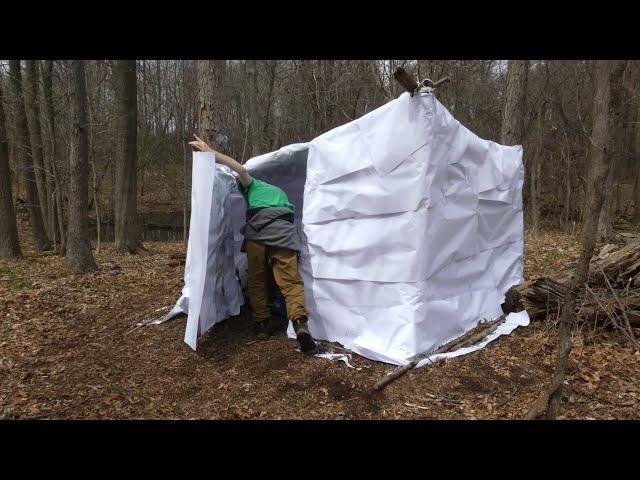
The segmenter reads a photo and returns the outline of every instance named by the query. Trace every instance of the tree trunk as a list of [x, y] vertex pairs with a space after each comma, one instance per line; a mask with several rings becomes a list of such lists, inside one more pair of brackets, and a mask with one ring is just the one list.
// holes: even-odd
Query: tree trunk
[[526, 417], [532, 419], [545, 412], [547, 419], [555, 419], [558, 414], [563, 385], [568, 365], [568, 361], [572, 346], [571, 335], [575, 314], [575, 302], [588, 278], [590, 262], [596, 243], [598, 220], [604, 201], [604, 192], [609, 187], [605, 183], [608, 175], [609, 159], [605, 149], [608, 144], [609, 110], [610, 102], [610, 80], [613, 64], [609, 61], [597, 61], [594, 66], [593, 124], [591, 138], [591, 147], [589, 152], [585, 218], [583, 229], [583, 249], [577, 266], [576, 273], [570, 284], [561, 313], [554, 372], [550, 389], [540, 396]]
[[86, 108], [87, 102], [84, 61], [74, 59], [70, 64], [71, 70], [70, 93], [71, 125], [69, 200], [69, 214], [67, 243], [65, 263], [68, 269], [73, 273], [83, 273], [97, 269], [91, 249], [88, 228], [88, 130]]
[[99, 254], [101, 249], [101, 221], [99, 205], [99, 184], [96, 171], [96, 158], [94, 146], [94, 122], [95, 118], [93, 114], [93, 104], [89, 102], [87, 103], [88, 129], [88, 157], [92, 173], [93, 186], [91, 195], [92, 201], [88, 208], [89, 209], [94, 208], [96, 216], [96, 229], [97, 233], [96, 244], [96, 254]]
[[572, 189], [571, 174], [571, 154], [567, 136], [565, 130], [564, 134], [565, 142], [565, 152], [563, 155], [565, 162], [564, 205], [560, 220], [562, 225], [562, 223], [568, 224], [571, 210]]
[[[50, 146], [49, 151], [50, 158], [49, 163], [51, 170], [51, 174], [55, 199], [55, 214], [51, 213], [53, 218], [57, 215], [57, 223], [61, 246], [61, 251], [65, 252], [66, 239], [62, 204], [61, 183], [58, 177], [56, 161], [56, 155], [57, 151], [56, 147], [55, 126], [55, 115], [52, 90], [53, 61], [48, 60], [43, 63], [43, 91], [46, 105], [45, 109], [48, 129], [49, 142]], [[52, 225], [56, 225], [52, 219]]]
[[306, 60], [302, 62], [301, 72], [304, 83], [308, 86], [309, 96], [308, 94], [311, 110], [306, 136], [312, 138], [322, 131], [320, 106], [319, 101], [319, 91], [318, 80], [314, 63], [312, 60]]
[[277, 60], [272, 60], [269, 65], [269, 83], [267, 92], [268, 92], [266, 99], [266, 113], [264, 119], [262, 131], [262, 135], [265, 140], [264, 144], [268, 147], [273, 139], [273, 135], [272, 134], [274, 130], [271, 126], [272, 122], [272, 117], [273, 103], [275, 84], [278, 62]]
[[5, 101], [2, 89], [2, 85], [0, 83], [0, 218], [3, 218], [0, 222], [0, 258], [5, 257], [20, 257], [21, 255], [13, 198], [9, 162], [8, 137], [5, 121], [4, 105]]
[[531, 227], [533, 232], [537, 231], [539, 220], [539, 206], [538, 202], [539, 194], [539, 183], [543, 150], [543, 118], [544, 106], [541, 101], [537, 111], [536, 130], [536, 149], [534, 153], [531, 157], [531, 161], [529, 166], [530, 176], [530, 197]]
[[188, 179], [188, 165], [190, 149], [187, 143], [188, 132], [193, 132], [188, 120], [191, 103], [192, 93], [187, 94], [185, 88], [187, 81], [187, 70], [188, 64], [185, 62], [180, 62], [180, 83], [181, 87], [180, 94], [183, 101], [178, 104], [177, 109], [178, 113], [177, 130], [178, 136], [181, 140], [182, 147], [183, 181], [182, 187], [183, 191], [183, 244], [185, 248], [188, 246], [188, 202], [189, 198]]
[[262, 124], [258, 119], [259, 115], [258, 110], [258, 86], [257, 63], [255, 60], [247, 60], [247, 75], [249, 86], [247, 93], [248, 99], [248, 107], [249, 133], [251, 150], [250, 151], [250, 156], [253, 157], [259, 155], [261, 150], [261, 134], [259, 126]]
[[[47, 222], [46, 226], [50, 239], [53, 243], [54, 250], [57, 248], [57, 240], [58, 236], [56, 231], [55, 188], [52, 171], [52, 163], [53, 159], [51, 147], [47, 106], [47, 102], [46, 91], [48, 86], [44, 85], [52, 80], [47, 80], [47, 70], [52, 62], [41, 62], [39, 67], [37, 68], [38, 76], [43, 81], [38, 83], [42, 85], [42, 90], [38, 89], [38, 97], [42, 99], [40, 105], [44, 105], [44, 108], [37, 108], [42, 115], [40, 118], [41, 128], [41, 142], [43, 150], [43, 160], [46, 184], [47, 208]], [[52, 86], [49, 84], [49, 90]]]
[[137, 100], [136, 65], [136, 60], [123, 60], [115, 62], [116, 89], [118, 110], [117, 115], [118, 147], [116, 171], [116, 188], [114, 193], [115, 215], [115, 248], [121, 253], [136, 253], [140, 246], [140, 230], [137, 212]]
[[634, 191], [634, 221], [640, 226], [640, 103], [638, 109], [638, 114], [635, 126], [635, 136], [634, 141], [635, 147], [634, 162], [635, 160]]
[[51, 246], [44, 225], [34, 170], [34, 164], [32, 158], [30, 144], [30, 138], [25, 109], [20, 60], [9, 60], [11, 81], [15, 105], [14, 120], [15, 124], [16, 146], [16, 152], [19, 159], [18, 164], [24, 166], [28, 207], [30, 222], [36, 248], [40, 251], [50, 250]]
[[638, 226], [640, 226], [640, 102], [632, 106], [634, 107], [635, 113], [635, 120], [632, 125], [633, 129], [631, 137], [631, 149], [632, 155], [630, 159], [630, 165], [631, 173], [630, 178], [633, 183], [632, 214], [633, 222]]
[[199, 104], [198, 129], [201, 138], [215, 149], [217, 146], [215, 142], [218, 129], [215, 117], [215, 107], [214, 103], [215, 93], [215, 62], [211, 60], [197, 60], [197, 67], [198, 96]]
[[604, 191], [604, 204], [600, 215], [598, 228], [601, 238], [606, 242], [612, 241], [614, 236], [613, 227], [615, 212], [615, 191], [614, 186], [617, 172], [623, 157], [622, 147], [625, 135], [623, 95], [624, 91], [622, 84], [623, 76], [627, 62], [623, 61], [619, 61], [611, 75], [611, 92], [609, 122], [609, 136], [607, 152], [610, 166], [607, 179], [607, 185], [612, 186]]
[[92, 159], [91, 163], [93, 178], [93, 198], [96, 217], [96, 229], [97, 233], [96, 244], [96, 254], [99, 254], [101, 249], [101, 220], [99, 204], [99, 185], [97, 179], [95, 164], [95, 160], [92, 154]]
[[183, 244], [186, 249], [188, 245], [188, 213], [189, 193], [187, 185], [188, 185], [188, 168], [189, 150], [187, 146], [186, 142], [183, 142]]
[[514, 145], [522, 143], [524, 126], [524, 115], [526, 98], [527, 80], [529, 64], [528, 60], [508, 60], [506, 95], [502, 118], [501, 143], [505, 145]]
[[49, 196], [47, 190], [47, 184], [48, 176], [45, 171], [39, 109], [38, 86], [38, 80], [37, 69], [35, 60], [25, 60], [26, 66], [24, 80], [24, 92], [25, 106], [30, 136], [32, 158], [41, 211], [44, 224], [49, 238], [52, 237], [49, 220]]

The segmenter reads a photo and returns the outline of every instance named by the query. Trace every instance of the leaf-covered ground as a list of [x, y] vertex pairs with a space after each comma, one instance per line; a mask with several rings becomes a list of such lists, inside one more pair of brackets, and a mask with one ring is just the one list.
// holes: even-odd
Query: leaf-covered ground
[[[283, 331], [266, 342], [256, 342], [245, 317], [228, 319], [200, 339], [198, 351], [194, 353], [183, 341], [185, 317], [160, 325], [131, 330], [137, 322], [162, 314], [156, 310], [174, 303], [182, 287], [183, 268], [170, 258], [184, 252], [183, 244], [147, 243], [148, 256], [117, 256], [108, 243], [96, 257], [101, 270], [84, 276], [67, 275], [60, 256], [34, 253], [26, 244], [24, 258], [18, 261], [0, 260], [0, 418], [172, 419], [177, 418], [231, 419], [244, 418], [285, 419], [386, 419], [405, 418], [472, 419], [521, 418], [550, 377], [553, 366], [556, 330], [554, 319], [534, 323], [496, 341], [476, 353], [436, 363], [408, 373], [381, 392], [372, 391], [372, 385], [393, 367], [354, 356], [352, 364], [362, 370], [299, 353]], [[562, 409], [562, 418], [640, 419], [640, 356], [612, 332], [593, 332], [585, 325], [575, 331], [575, 343]], [[542, 231], [526, 237], [526, 278], [555, 273], [577, 258], [578, 244], [569, 234], [556, 231]], [[28, 234], [23, 228], [21, 238], [28, 243]]]

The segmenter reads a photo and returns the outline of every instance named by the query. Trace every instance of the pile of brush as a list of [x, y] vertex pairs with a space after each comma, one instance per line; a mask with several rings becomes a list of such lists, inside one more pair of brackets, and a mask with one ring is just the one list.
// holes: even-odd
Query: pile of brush
[[[592, 259], [589, 272], [589, 280], [576, 304], [576, 316], [579, 321], [585, 321], [604, 326], [610, 325], [617, 329], [634, 344], [636, 344], [633, 328], [640, 328], [640, 238], [633, 236], [622, 245], [606, 244], [597, 256]], [[519, 311], [525, 308], [532, 319], [552, 318], [559, 313], [570, 285], [574, 271], [561, 272], [556, 278], [543, 277], [512, 287], [507, 294], [504, 307], [505, 311]]]

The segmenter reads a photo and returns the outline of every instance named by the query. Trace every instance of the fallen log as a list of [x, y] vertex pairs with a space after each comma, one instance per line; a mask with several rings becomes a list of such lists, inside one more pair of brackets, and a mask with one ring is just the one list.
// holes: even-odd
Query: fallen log
[[[519, 311], [525, 309], [532, 320], [545, 318], [551, 315], [558, 314], [563, 303], [568, 287], [552, 279], [544, 277], [531, 282], [512, 287], [507, 294], [511, 311]], [[619, 315], [626, 311], [629, 317], [631, 326], [636, 328], [640, 327], [640, 287], [632, 290], [620, 289], [613, 290], [616, 297], [615, 302], [610, 290], [601, 287], [597, 289], [606, 303], [611, 304], [610, 309], [612, 313]], [[601, 317], [608, 315], [598, 304], [592, 294], [583, 293], [578, 299], [580, 310], [579, 318], [596, 320]]]
[[620, 248], [616, 249], [612, 248], [607, 245], [602, 248], [598, 256], [592, 259], [590, 267], [590, 281], [601, 276], [600, 269], [605, 273], [612, 284], [623, 286], [629, 282], [632, 286], [640, 286], [640, 239], [635, 238], [629, 241]]
[[431, 351], [416, 355], [409, 363], [392, 371], [376, 383], [373, 387], [377, 392], [410, 370], [416, 367], [417, 364], [424, 359], [437, 354], [453, 351], [473, 345], [482, 340], [495, 331], [500, 324], [506, 319], [507, 314], [504, 314], [492, 321], [481, 323], [477, 327], [461, 336]]
[[[640, 327], [640, 254], [640, 239], [634, 238], [622, 246], [606, 245], [601, 249], [600, 253], [591, 260], [588, 284], [591, 293], [583, 292], [577, 300], [580, 307], [579, 318], [598, 320], [601, 316], [627, 315], [631, 327]], [[505, 312], [526, 310], [533, 320], [558, 313], [565, 299], [572, 277], [571, 272], [562, 272], [556, 278], [542, 277], [512, 287], [507, 293], [503, 307]], [[596, 299], [595, 292], [600, 297]], [[606, 305], [606, 311], [602, 308]]]

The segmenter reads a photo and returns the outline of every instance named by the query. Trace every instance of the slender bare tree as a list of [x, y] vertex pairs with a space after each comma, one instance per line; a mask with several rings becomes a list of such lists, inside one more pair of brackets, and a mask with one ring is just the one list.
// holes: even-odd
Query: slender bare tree
[[217, 134], [220, 132], [218, 118], [219, 114], [216, 110], [215, 99], [216, 91], [216, 69], [220, 67], [219, 61], [207, 60], [199, 60], [197, 63], [197, 76], [199, 107], [198, 122], [198, 129], [203, 139], [215, 148], [221, 146], [217, 144]]
[[197, 70], [198, 94], [199, 105], [198, 126], [203, 137], [206, 141], [210, 141], [213, 136], [213, 132], [209, 131], [213, 128], [214, 123], [213, 118], [213, 100], [215, 84], [214, 77], [214, 62], [209, 60], [201, 60], [196, 62]]
[[610, 98], [610, 80], [614, 61], [597, 61], [594, 65], [593, 123], [591, 137], [591, 147], [589, 152], [585, 222], [583, 228], [583, 249], [573, 279], [566, 295], [561, 314], [556, 354], [556, 360], [550, 388], [541, 394], [527, 415], [527, 419], [533, 419], [544, 413], [547, 419], [555, 419], [558, 414], [563, 385], [568, 365], [569, 355], [572, 349], [571, 332], [574, 323], [576, 300], [588, 278], [590, 262], [595, 248], [599, 217], [604, 201], [604, 192], [611, 186], [606, 185], [610, 160], [605, 149], [608, 145]]
[[91, 249], [88, 226], [88, 172], [89, 168], [88, 149], [88, 131], [86, 107], [87, 97], [85, 79], [85, 68], [84, 61], [74, 60], [70, 62], [71, 71], [70, 92], [71, 126], [70, 161], [69, 212], [67, 244], [66, 253], [66, 266], [72, 273], [84, 273], [97, 268]]
[[114, 193], [115, 215], [115, 248], [121, 253], [135, 253], [141, 248], [140, 235], [140, 227], [137, 212], [137, 98], [136, 60], [121, 60], [115, 62], [114, 69], [117, 97], [117, 125], [118, 145], [116, 171], [116, 188]]
[[65, 244], [66, 240], [62, 200], [61, 185], [58, 174], [56, 141], [55, 128], [55, 113], [53, 97], [53, 61], [49, 60], [44, 60], [42, 66], [43, 90], [43, 95], [45, 102], [45, 113], [47, 138], [49, 146], [48, 151], [49, 158], [48, 163], [50, 167], [53, 187], [54, 199], [52, 199], [50, 209], [50, 216], [51, 230], [55, 233], [57, 228], [57, 232], [60, 236], [61, 252], [65, 252]]
[[49, 217], [49, 202], [51, 193], [47, 188], [50, 184], [49, 175], [45, 168], [41, 131], [38, 92], [38, 80], [36, 60], [25, 60], [24, 91], [25, 108], [30, 136], [32, 158], [42, 217], [47, 231], [48, 237], [52, 239], [52, 232], [50, 228]]
[[15, 148], [20, 164], [24, 169], [25, 173], [29, 217], [36, 248], [40, 251], [51, 250], [51, 245], [47, 235], [43, 220], [35, 174], [30, 145], [30, 138], [25, 109], [20, 60], [10, 60], [10, 73], [15, 107], [14, 116], [16, 144]]
[[521, 144], [524, 131], [524, 115], [526, 100], [527, 83], [529, 64], [529, 60], [509, 60], [508, 65], [507, 75], [506, 96], [503, 110], [501, 136], [501, 144], [508, 145]]
[[1, 83], [0, 86], [0, 218], [3, 218], [0, 222], [0, 257], [20, 257], [21, 255], [12, 190], [7, 131], [5, 121], [4, 105], [5, 101]]
[[247, 75], [249, 86], [247, 94], [248, 98], [248, 113], [247, 111], [249, 129], [250, 145], [250, 156], [256, 156], [260, 154], [261, 146], [261, 134], [260, 127], [261, 123], [259, 119], [258, 104], [259, 91], [258, 76], [258, 68], [256, 60], [247, 60]]
[[539, 220], [539, 183], [541, 170], [544, 142], [543, 121], [543, 117], [546, 106], [540, 101], [536, 115], [536, 133], [535, 150], [530, 158], [530, 195], [531, 225], [533, 232], [537, 231]]
[[640, 101], [636, 110], [636, 119], [634, 131], [635, 131], [633, 139], [634, 151], [634, 162], [635, 166], [633, 195], [634, 197], [634, 215], [633, 219], [636, 224], [640, 225]]
[[615, 190], [614, 186], [617, 175], [621, 169], [626, 152], [624, 141], [626, 126], [624, 120], [624, 113], [627, 105], [624, 101], [623, 75], [629, 61], [619, 61], [611, 75], [611, 90], [609, 123], [609, 134], [607, 153], [610, 158], [607, 182], [611, 187], [604, 192], [604, 203], [600, 215], [598, 229], [602, 239], [606, 242], [612, 241], [614, 236], [613, 225], [615, 213]]

